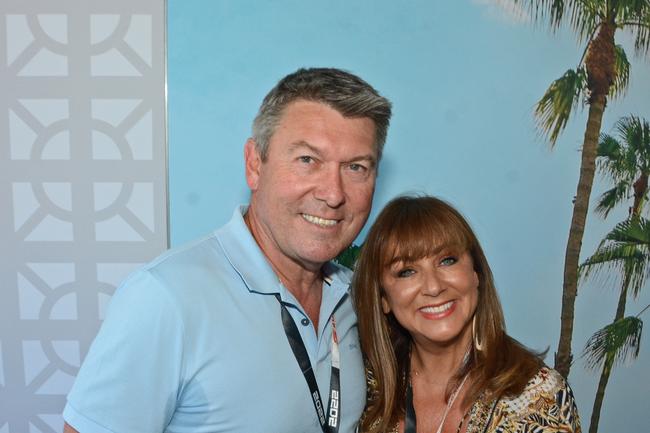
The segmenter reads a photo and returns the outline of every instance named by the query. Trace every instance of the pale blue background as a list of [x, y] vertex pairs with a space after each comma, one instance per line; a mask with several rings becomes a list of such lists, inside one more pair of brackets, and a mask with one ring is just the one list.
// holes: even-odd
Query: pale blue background
[[[577, 180], [586, 111], [573, 118], [554, 151], [537, 135], [532, 118], [533, 106], [552, 80], [576, 65], [582, 49], [569, 31], [554, 34], [526, 22], [525, 16], [508, 13], [489, 0], [456, 2], [364, 0], [294, 1], [293, 0], [168, 1], [170, 183], [172, 245], [178, 245], [226, 222], [236, 204], [248, 201], [243, 168], [243, 144], [250, 133], [250, 125], [262, 98], [278, 79], [301, 66], [336, 66], [359, 74], [394, 102], [394, 116], [380, 172], [373, 215], [393, 196], [404, 191], [421, 191], [441, 196], [457, 205], [470, 219], [482, 240], [496, 276], [510, 333], [535, 349], [551, 348], [547, 361], [552, 365], [558, 336], [563, 257]], [[630, 366], [615, 370], [609, 382], [599, 431], [646, 431], [650, 402], [650, 352], [646, 330], [640, 358]], [[574, 349], [578, 356], [590, 334], [613, 318], [617, 296], [613, 284], [585, 283], [577, 302]], [[625, 100], [610, 102], [603, 122], [607, 131], [620, 116], [632, 113], [650, 119], [650, 62], [633, 59], [631, 85]], [[578, 357], [570, 378], [579, 403], [585, 431], [588, 426], [598, 373], [587, 373]], [[600, 239], [624, 214], [623, 210], [604, 222], [590, 213], [582, 254], [591, 254]], [[639, 302], [628, 304], [628, 313], [636, 313], [650, 302], [647, 286]], [[596, 185], [595, 192], [603, 192], [603, 185]], [[650, 324], [650, 312], [643, 317]]]

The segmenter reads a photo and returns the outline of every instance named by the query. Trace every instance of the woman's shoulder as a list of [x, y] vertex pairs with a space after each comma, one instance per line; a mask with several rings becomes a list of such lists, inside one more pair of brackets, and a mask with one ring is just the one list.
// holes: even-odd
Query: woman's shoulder
[[538, 371], [528, 382], [522, 393], [516, 396], [508, 397], [503, 398], [503, 401], [515, 407], [520, 406], [526, 406], [530, 401], [534, 401], [543, 398], [549, 398], [554, 399], [558, 393], [567, 392], [572, 392], [566, 381], [556, 370], [544, 365]]
[[536, 426], [534, 431], [547, 432], [563, 431], [577, 433], [581, 432], [580, 422], [572, 390], [564, 378], [555, 370], [544, 365], [529, 381], [521, 394], [514, 396], [503, 397], [495, 404], [492, 420], [492, 428], [487, 431], [512, 432], [519, 431], [522, 426]]
[[525, 388], [521, 394], [515, 396], [505, 397], [501, 399], [500, 404], [508, 413], [525, 415], [532, 411], [539, 413], [553, 413], [557, 411], [565, 412], [575, 407], [575, 402], [572, 390], [564, 378], [555, 370], [547, 366], [542, 366], [539, 370], [528, 382]]

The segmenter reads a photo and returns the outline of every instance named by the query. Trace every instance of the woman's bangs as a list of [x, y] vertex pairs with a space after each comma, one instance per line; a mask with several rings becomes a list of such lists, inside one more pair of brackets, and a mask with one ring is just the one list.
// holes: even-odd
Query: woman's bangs
[[462, 225], [448, 216], [438, 214], [421, 215], [406, 214], [397, 219], [392, 226], [385, 245], [385, 250], [382, 255], [384, 267], [399, 261], [410, 262], [436, 255], [446, 250], [450, 253], [459, 254], [469, 250], [470, 243], [467, 235], [462, 229]]

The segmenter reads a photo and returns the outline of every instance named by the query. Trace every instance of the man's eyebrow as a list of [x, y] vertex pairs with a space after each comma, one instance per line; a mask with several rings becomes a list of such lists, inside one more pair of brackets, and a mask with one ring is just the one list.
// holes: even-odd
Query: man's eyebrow
[[294, 151], [303, 148], [305, 148], [314, 153], [321, 156], [321, 152], [315, 147], [307, 142], [303, 140], [298, 141], [290, 144], [289, 149], [290, 151]]
[[[292, 152], [302, 149], [306, 149], [320, 157], [322, 154], [320, 150], [316, 147], [303, 140], [299, 140], [289, 145], [289, 151]], [[364, 155], [360, 155], [350, 159], [345, 163], [352, 163], [362, 161], [368, 161], [374, 168], [377, 164], [376, 156], [373, 154], [366, 154]]]

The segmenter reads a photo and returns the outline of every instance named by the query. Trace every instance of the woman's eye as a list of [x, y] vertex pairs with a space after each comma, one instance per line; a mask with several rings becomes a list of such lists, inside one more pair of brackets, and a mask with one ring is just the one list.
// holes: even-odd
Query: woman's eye
[[409, 268], [405, 268], [400, 270], [396, 273], [396, 274], [398, 278], [406, 278], [414, 274], [415, 272], [413, 269]]
[[441, 265], [445, 266], [449, 266], [454, 264], [459, 260], [455, 257], [453, 256], [450, 256], [443, 258], [440, 262]]

